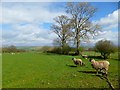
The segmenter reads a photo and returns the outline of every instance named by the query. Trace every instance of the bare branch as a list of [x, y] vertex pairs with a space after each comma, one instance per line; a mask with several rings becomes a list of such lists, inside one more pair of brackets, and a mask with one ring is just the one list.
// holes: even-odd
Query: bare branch
[[61, 43], [61, 46], [64, 47], [65, 43], [66, 45], [67, 39], [68, 41], [71, 36], [72, 32], [70, 31], [71, 29], [71, 25], [70, 20], [67, 16], [63, 15], [62, 15], [60, 16], [59, 16], [55, 18], [54, 17], [54, 22], [55, 20], [56, 24], [53, 24], [51, 27], [51, 28], [55, 34], [57, 34], [59, 39]]
[[66, 8], [66, 12], [71, 15], [71, 21], [72, 29], [75, 29], [74, 34], [75, 34], [74, 37], [76, 38], [74, 38], [76, 42], [77, 53], [79, 54], [79, 47], [81, 38], [89, 39], [90, 35], [93, 36], [94, 36], [95, 32], [96, 34], [98, 30], [99, 32], [99, 25], [93, 25], [91, 21], [90, 20], [91, 16], [92, 18], [97, 9], [89, 4], [90, 3], [85, 2], [77, 3], [70, 3], [72, 2], [68, 3]]

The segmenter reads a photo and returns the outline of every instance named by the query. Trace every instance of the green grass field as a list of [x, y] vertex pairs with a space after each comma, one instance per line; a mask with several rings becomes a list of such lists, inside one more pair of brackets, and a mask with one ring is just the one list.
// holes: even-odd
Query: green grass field
[[[24, 53], [12, 55], [13, 54], [9, 54], [5, 53], [7, 54], [3, 54], [2, 59], [2, 87], [5, 88], [109, 88], [109, 86], [106, 81], [95, 75], [97, 74], [93, 73], [91, 73], [95, 71], [91, 66], [90, 62], [88, 60], [84, 59], [79, 56], [74, 56], [80, 58], [84, 61], [86, 65], [85, 66], [81, 66], [75, 67], [75, 66], [71, 59], [73, 56], [62, 55], [52, 54], [34, 53]], [[118, 88], [119, 87], [118, 82], [118, 54], [116, 53], [111, 55], [111, 59], [109, 59], [110, 65], [108, 77], [115, 88]], [[98, 55], [93, 52], [89, 52], [85, 54], [94, 55]]]

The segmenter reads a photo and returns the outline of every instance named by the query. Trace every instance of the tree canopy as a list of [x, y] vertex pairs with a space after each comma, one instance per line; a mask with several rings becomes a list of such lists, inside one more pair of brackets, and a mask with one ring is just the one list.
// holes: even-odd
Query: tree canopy
[[69, 2], [68, 4], [67, 2], [66, 11], [69, 15], [70, 13], [71, 19], [72, 28], [74, 29], [73, 33], [74, 31], [74, 39], [76, 46], [76, 54], [79, 54], [79, 49], [81, 41], [81, 39], [89, 39], [90, 37], [95, 35], [100, 29], [100, 25], [96, 24], [93, 24], [92, 21], [89, 20], [94, 16], [94, 12], [95, 13], [97, 9], [89, 4], [90, 3], [83, 2], [77, 3], [73, 3]]
[[101, 40], [97, 42], [95, 46], [95, 50], [98, 52], [100, 52], [102, 57], [105, 59], [107, 59], [110, 55], [110, 54], [115, 52], [116, 51], [116, 47], [115, 46], [111, 41], [107, 40]]

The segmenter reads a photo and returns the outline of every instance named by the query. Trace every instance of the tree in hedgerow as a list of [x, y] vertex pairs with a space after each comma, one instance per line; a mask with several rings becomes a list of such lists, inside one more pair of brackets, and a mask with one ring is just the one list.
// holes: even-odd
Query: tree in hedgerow
[[96, 52], [100, 52], [102, 57], [105, 59], [108, 59], [111, 53], [114, 53], [116, 51], [116, 47], [115, 46], [111, 41], [107, 40], [102, 40], [98, 41], [95, 45], [95, 48]]
[[66, 16], [64, 15], [60, 15], [62, 16], [58, 16], [54, 18], [55, 24], [54, 23], [51, 27], [51, 30], [59, 37], [53, 41], [55, 42], [53, 43], [56, 43], [60, 45], [61, 47], [62, 53], [64, 53], [64, 50], [63, 49], [67, 46], [67, 42], [71, 37], [72, 33], [71, 30], [70, 26], [71, 27], [70, 23], [70, 19]]
[[100, 26], [97, 24], [93, 24], [91, 20], [91, 19], [94, 15], [97, 9], [93, 6], [86, 2], [82, 2], [78, 3], [74, 2], [75, 3], [70, 2], [68, 4], [67, 2], [66, 8], [66, 12], [71, 16], [70, 19], [71, 17], [71, 22], [74, 35], [74, 40], [76, 47], [76, 54], [79, 55], [80, 53], [79, 49], [81, 41], [81, 39], [88, 39], [92, 36], [93, 36], [98, 33], [99, 29], [100, 31]]

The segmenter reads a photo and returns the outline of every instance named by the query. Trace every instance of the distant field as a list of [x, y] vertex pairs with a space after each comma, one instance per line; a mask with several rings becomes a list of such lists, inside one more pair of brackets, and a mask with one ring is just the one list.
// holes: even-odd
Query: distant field
[[[5, 53], [7, 54], [3, 54], [2, 60], [3, 66], [2, 76], [3, 82], [2, 81], [3, 88], [109, 88], [109, 86], [106, 82], [106, 81], [95, 75], [95, 73], [90, 73], [94, 71], [95, 71], [91, 66], [90, 62], [88, 60], [84, 59], [79, 56], [74, 56], [83, 59], [87, 66], [75, 67], [71, 59], [73, 56], [62, 55], [52, 54], [34, 53], [24, 53], [12, 55], [13, 54], [9, 54]], [[115, 88], [118, 88], [118, 54], [116, 53], [111, 55], [111, 59], [109, 59], [110, 63], [109, 73], [108, 77]], [[85, 52], [86, 54], [93, 55], [98, 55], [98, 53], [90, 52]]]
[[17, 49], [23, 49], [28, 51], [31, 50], [38, 50], [42, 48], [42, 46], [17, 46]]

